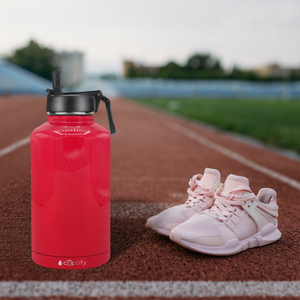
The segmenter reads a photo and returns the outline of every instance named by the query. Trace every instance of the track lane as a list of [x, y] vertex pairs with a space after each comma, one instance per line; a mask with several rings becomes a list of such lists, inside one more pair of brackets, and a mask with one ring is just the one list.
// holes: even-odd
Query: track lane
[[[0, 212], [3, 225], [0, 229], [0, 242], [3, 246], [5, 260], [0, 260], [0, 280], [147, 280], [210, 280], [214, 281], [263, 280], [299, 280], [300, 269], [299, 260], [295, 259], [299, 254], [299, 192], [273, 178], [264, 175], [198, 144], [187, 137], [181, 136], [156, 121], [157, 116], [148, 110], [123, 100], [116, 100], [112, 105], [118, 135], [112, 136], [112, 201], [117, 206], [125, 201], [137, 207], [141, 202], [174, 204], [183, 202], [189, 178], [196, 173], [202, 173], [205, 167], [218, 168], [221, 172], [223, 181], [229, 173], [247, 176], [255, 194], [260, 187], [269, 186], [278, 191], [280, 208], [279, 227], [283, 235], [280, 241], [269, 246], [248, 250], [232, 257], [218, 258], [198, 254], [181, 247], [145, 228], [145, 219], [150, 216], [148, 211], [139, 211], [140, 215], [135, 218], [112, 218], [112, 258], [106, 265], [94, 269], [70, 271], [46, 269], [33, 263], [30, 257], [30, 158], [29, 144], [0, 158], [1, 168], [1, 191]], [[193, 125], [169, 116], [163, 116], [164, 120], [179, 122], [212, 139], [212, 134]], [[95, 114], [95, 121], [106, 126], [108, 122], [102, 106], [100, 114]], [[245, 145], [224, 138], [234, 151], [240, 151]], [[296, 163], [290, 164], [290, 160], [281, 158], [286, 164], [285, 174], [290, 175]], [[11, 134], [8, 126], [1, 134], [1, 139]], [[256, 161], [255, 149], [251, 149], [252, 157]], [[34, 128], [27, 128], [24, 122], [24, 130], [29, 132]], [[267, 164], [273, 154], [268, 152]], [[217, 133], [220, 137], [217, 142], [223, 139], [221, 134]], [[8, 145], [5, 139], [4, 144]]]
[[46, 111], [46, 97], [25, 95], [13, 95], [15, 96], [0, 97], [0, 149], [2, 149], [17, 141], [29, 136], [34, 128], [45, 122], [47, 118]]

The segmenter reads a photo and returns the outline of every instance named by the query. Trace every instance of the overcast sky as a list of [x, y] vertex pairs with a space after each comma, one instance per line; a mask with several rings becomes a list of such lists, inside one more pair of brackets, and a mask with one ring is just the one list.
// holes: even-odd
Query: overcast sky
[[25, 0], [0, 0], [0, 54], [9, 53], [14, 49], [25, 45], [30, 39], [34, 39], [46, 46], [59, 50], [76, 50], [85, 52], [86, 70], [90, 72], [121, 72], [123, 59], [129, 59], [146, 64], [159, 65], [171, 60], [183, 63], [189, 55], [198, 52], [208, 52], [221, 59], [224, 66], [228, 68], [236, 65], [246, 68], [253, 68], [262, 66], [273, 62], [277, 62], [285, 66], [300, 66], [300, 0], [148, 0]]

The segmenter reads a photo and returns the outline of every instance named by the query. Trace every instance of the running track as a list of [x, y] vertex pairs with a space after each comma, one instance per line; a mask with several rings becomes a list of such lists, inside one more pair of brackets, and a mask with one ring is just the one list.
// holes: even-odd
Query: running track
[[[32, 130], [46, 120], [44, 97], [12, 96], [0, 98], [0, 247], [0, 299], [13, 299], [60, 297], [64, 299], [68, 297], [113, 297], [131, 299], [160, 299], [164, 297], [182, 297], [189, 298], [200, 296], [210, 299], [232, 299], [236, 296], [246, 295], [248, 299], [274, 299], [282, 295], [286, 299], [300, 297], [300, 162], [291, 160], [265, 149], [254, 147], [191, 122], [142, 107], [127, 100], [117, 99], [112, 102], [112, 106], [117, 132], [112, 138], [112, 173], [111, 258], [108, 263], [98, 268], [75, 271], [47, 269], [32, 262], [30, 256], [30, 149], [28, 138]], [[231, 257], [212, 257], [192, 252], [143, 227], [147, 218], [165, 208], [185, 201], [189, 177], [202, 172], [207, 167], [220, 169], [223, 182], [230, 173], [248, 177], [254, 194], [262, 187], [271, 187], [277, 191], [279, 208], [279, 228], [283, 236], [278, 242], [264, 247], [251, 249]], [[99, 113], [95, 114], [95, 121], [109, 128], [104, 108], [101, 104]]]

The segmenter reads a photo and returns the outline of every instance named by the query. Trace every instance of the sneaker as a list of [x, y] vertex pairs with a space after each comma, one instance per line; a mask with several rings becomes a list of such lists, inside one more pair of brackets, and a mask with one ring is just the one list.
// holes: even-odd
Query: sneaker
[[190, 218], [195, 214], [203, 211], [213, 206], [214, 200], [213, 196], [215, 192], [221, 184], [220, 179], [220, 173], [218, 170], [206, 168], [203, 177], [201, 174], [195, 175], [190, 179], [189, 183], [190, 187], [187, 192], [188, 192], [188, 198], [185, 204], [179, 205], [169, 208], [154, 216], [148, 219], [145, 226], [155, 231], [160, 234], [165, 236], [169, 236], [171, 230], [182, 223], [186, 221]]
[[212, 208], [202, 213], [195, 214], [187, 221], [173, 229], [170, 235], [170, 239], [186, 248], [205, 254], [225, 256], [226, 255], [232, 255], [250, 248], [266, 245], [275, 242], [281, 237], [281, 233], [277, 228], [278, 207], [276, 203], [276, 193], [273, 189], [267, 188], [262, 188], [256, 197], [250, 189], [248, 179], [244, 177], [233, 175], [229, 175], [224, 184], [215, 194], [215, 202]]

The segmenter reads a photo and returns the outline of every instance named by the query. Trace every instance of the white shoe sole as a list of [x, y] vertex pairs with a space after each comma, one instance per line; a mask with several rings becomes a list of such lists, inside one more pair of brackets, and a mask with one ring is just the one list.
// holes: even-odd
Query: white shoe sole
[[170, 239], [180, 245], [191, 250], [205, 254], [220, 256], [226, 256], [235, 254], [243, 251], [247, 249], [266, 245], [274, 242], [278, 240], [281, 236], [280, 231], [272, 224], [268, 224], [262, 228], [259, 232], [243, 240], [234, 239], [227, 241], [225, 245], [213, 247], [205, 246], [182, 240], [178, 233], [172, 232], [170, 234]]
[[148, 219], [145, 226], [148, 228], [152, 229], [153, 230], [161, 235], [169, 237], [170, 233], [170, 231], [160, 228], [159, 229], [151, 219], [152, 218]]

